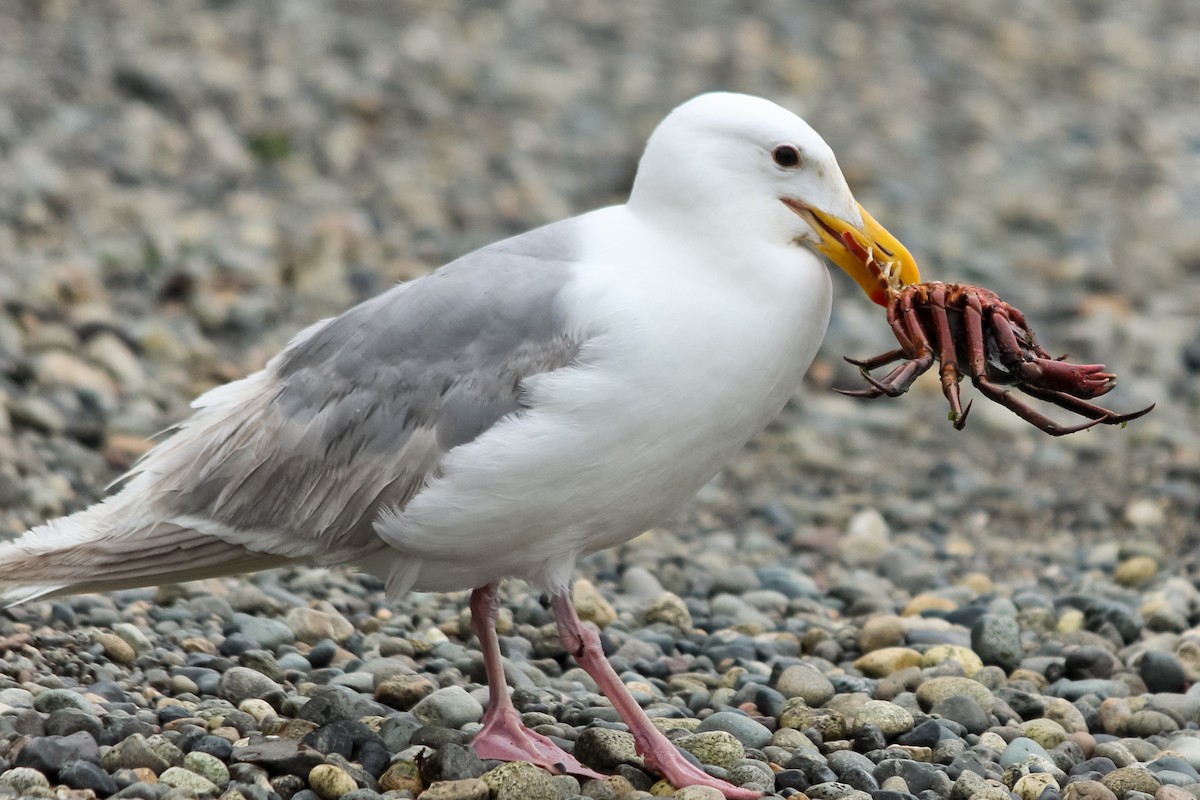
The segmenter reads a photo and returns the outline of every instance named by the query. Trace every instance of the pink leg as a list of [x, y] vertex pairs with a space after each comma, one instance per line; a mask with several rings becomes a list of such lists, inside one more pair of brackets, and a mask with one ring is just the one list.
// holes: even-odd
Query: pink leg
[[479, 640], [482, 649], [490, 695], [489, 703], [483, 719], [484, 727], [475, 737], [472, 743], [473, 748], [481, 758], [508, 761], [525, 761], [558, 773], [601, 779], [606, 777], [584, 766], [546, 737], [527, 729], [523, 724], [509, 696], [495, 626], [499, 608], [497, 584], [492, 583], [473, 591], [470, 602], [472, 628]]
[[596, 631], [585, 626], [579, 618], [567, 592], [557, 592], [550, 599], [563, 644], [581, 666], [594, 680], [628, 726], [634, 737], [636, 749], [643, 756], [647, 766], [677, 788], [692, 785], [700, 785], [716, 788], [731, 800], [749, 800], [762, 797], [760, 792], [741, 788], [709, 775], [682, 756], [676, 748], [654, 725], [626, 688], [605, 657]]

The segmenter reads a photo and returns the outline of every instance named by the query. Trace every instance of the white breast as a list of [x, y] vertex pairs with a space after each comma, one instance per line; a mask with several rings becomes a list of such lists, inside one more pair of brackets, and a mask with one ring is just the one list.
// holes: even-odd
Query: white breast
[[827, 271], [811, 253], [795, 248], [767, 248], [755, 253], [718, 253], [656, 239], [620, 206], [588, 215], [588, 255], [565, 298], [568, 316], [588, 339], [576, 366], [527, 381], [530, 412], [501, 423], [475, 441], [448, 454], [442, 476], [414, 498], [401, 517], [379, 533], [402, 553], [411, 583], [423, 590], [471, 588], [502, 576], [517, 576], [552, 585], [565, 583], [579, 555], [627, 541], [681, 505], [778, 412], [798, 386], [823, 337], [829, 316], [830, 289]]

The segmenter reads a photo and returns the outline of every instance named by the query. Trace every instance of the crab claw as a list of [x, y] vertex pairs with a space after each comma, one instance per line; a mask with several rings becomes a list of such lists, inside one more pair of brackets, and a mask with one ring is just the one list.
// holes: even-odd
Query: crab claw
[[1076, 397], [1087, 398], [1098, 397], [1110, 391], [1116, 385], [1116, 375], [1106, 372], [1105, 364], [1078, 364], [1035, 357], [1021, 365], [1020, 370], [1022, 380], [1050, 390], [1060, 391]]

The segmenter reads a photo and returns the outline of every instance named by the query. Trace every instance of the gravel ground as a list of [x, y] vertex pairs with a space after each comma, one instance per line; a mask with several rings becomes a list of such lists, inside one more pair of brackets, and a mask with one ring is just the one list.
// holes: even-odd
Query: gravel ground
[[[831, 333], [803, 392], [773, 426], [675, 518], [620, 549], [591, 557], [576, 592], [583, 613], [602, 627], [617, 669], [671, 736], [716, 774], [784, 796], [1052, 800], [1056, 797], [1185, 800], [1200, 796], [1200, 524], [1200, 322], [1200, 8], [1193, 1], [682, 3], [428, 3], [43, 0], [0, 4], [0, 535], [88, 505], [201, 390], [255, 370], [299, 328], [479, 245], [625, 196], [644, 137], [671, 106], [704, 89], [729, 88], [767, 96], [800, 112], [832, 143], [860, 200], [919, 256], [927, 279], [979, 281], [1021, 306], [1050, 346], [1109, 364], [1122, 376], [1112, 406], [1159, 405], [1134, 425], [1051, 440], [990, 403], [978, 403], [965, 433], [951, 430], [934, 380], [922, 380], [905, 399], [868, 404], [831, 393], [859, 379], [839, 358], [885, 350], [890, 335], [876, 310], [840, 276]], [[570, 743], [580, 759], [618, 777], [582, 783], [525, 766], [482, 763], [464, 747], [482, 715], [482, 664], [464, 624], [462, 595], [416, 595], [393, 607], [366, 576], [302, 570], [33, 604], [0, 615], [0, 796], [290, 798], [622, 798], [658, 794], [611, 709], [558, 646], [549, 613], [523, 584], [507, 585], [502, 638], [526, 723]]]

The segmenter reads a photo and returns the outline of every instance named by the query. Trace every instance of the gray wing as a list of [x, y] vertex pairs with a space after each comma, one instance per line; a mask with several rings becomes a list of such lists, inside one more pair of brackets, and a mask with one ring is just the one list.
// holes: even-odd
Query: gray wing
[[[211, 392], [194, 420], [163, 446], [174, 468], [164, 476], [154, 505], [164, 517], [256, 551], [331, 562], [348, 560], [382, 546], [371, 524], [382, 508], [402, 509], [436, 472], [446, 452], [479, 436], [499, 420], [522, 409], [521, 383], [526, 377], [560, 368], [573, 362], [580, 345], [566, 330], [556, 301], [579, 255], [575, 225], [567, 220], [475, 252], [423, 278], [399, 286], [299, 335], [261, 374]], [[156, 470], [152, 454], [145, 471]]]
[[386, 549], [371, 525], [382, 509], [400, 510], [436, 474], [447, 451], [476, 438], [501, 419], [522, 409], [522, 381], [527, 377], [561, 368], [573, 362], [581, 344], [566, 331], [557, 300], [578, 259], [577, 224], [568, 220], [486, 248], [301, 332], [263, 371], [211, 391], [196, 401], [196, 412], [136, 467], [120, 492], [78, 513], [40, 525], [13, 542], [0, 544], [0, 602], [19, 602], [51, 594], [109, 590], [237, 573], [298, 562], [370, 564], [372, 555]]

